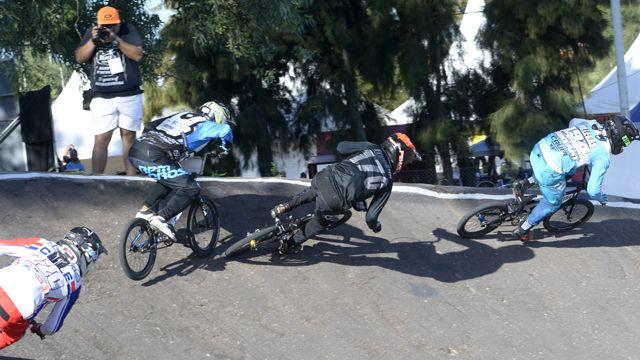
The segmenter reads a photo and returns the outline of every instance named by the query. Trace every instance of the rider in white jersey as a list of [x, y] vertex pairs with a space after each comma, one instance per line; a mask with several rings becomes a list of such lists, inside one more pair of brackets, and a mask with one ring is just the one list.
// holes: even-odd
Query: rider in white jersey
[[591, 166], [591, 173], [587, 187], [587, 192], [590, 198], [599, 202], [604, 205], [607, 201], [607, 197], [602, 191], [602, 186], [605, 174], [610, 164], [610, 156], [622, 153], [624, 148], [639, 137], [637, 128], [628, 120], [622, 117], [615, 117], [605, 122], [604, 127], [600, 126], [596, 121], [583, 119], [574, 119], [570, 122], [571, 127], [549, 134], [535, 145], [530, 155], [530, 160], [534, 173], [532, 178], [515, 182], [514, 186], [516, 194], [521, 196], [527, 188], [535, 183], [539, 184], [543, 198], [526, 220], [513, 233], [514, 238], [524, 241], [531, 240], [531, 229], [544, 219], [560, 208], [566, 187], [566, 178], [574, 174], [577, 168], [584, 166]]
[[[42, 337], [53, 334], [59, 330], [79, 295], [82, 284], [82, 279], [90, 264], [96, 261], [101, 253], [106, 252], [97, 235], [89, 229], [82, 227], [71, 229], [62, 241], [55, 242], [40, 238], [31, 238], [8, 240], [0, 240], [0, 254], [17, 258], [12, 264], [0, 270], [0, 349], [12, 344], [20, 339], [25, 333], [30, 323], [32, 324], [31, 331]], [[42, 324], [35, 322], [36, 315], [48, 304], [53, 304], [50, 314]]]

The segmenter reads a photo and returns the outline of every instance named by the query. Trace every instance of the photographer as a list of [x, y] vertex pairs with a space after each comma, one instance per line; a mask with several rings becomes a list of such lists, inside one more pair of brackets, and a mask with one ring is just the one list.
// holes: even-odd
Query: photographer
[[75, 149], [73, 143], [67, 146], [63, 155], [62, 165], [64, 171], [79, 171], [84, 172], [86, 171], [84, 165], [79, 161], [77, 150]]
[[76, 61], [81, 64], [92, 60], [91, 86], [94, 95], [90, 105], [95, 139], [92, 156], [93, 173], [103, 173], [107, 164], [108, 148], [114, 130], [119, 127], [123, 145], [123, 160], [127, 175], [135, 175], [136, 171], [127, 159], [130, 148], [136, 136], [136, 131], [140, 130], [142, 117], [142, 83], [139, 64], [143, 56], [142, 39], [132, 24], [121, 22], [118, 11], [112, 7], [104, 6], [97, 12], [97, 25], [85, 32], [84, 36], [75, 52]]

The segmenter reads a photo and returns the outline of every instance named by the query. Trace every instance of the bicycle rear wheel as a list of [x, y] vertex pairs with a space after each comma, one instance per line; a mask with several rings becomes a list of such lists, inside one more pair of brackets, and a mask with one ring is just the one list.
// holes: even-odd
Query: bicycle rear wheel
[[593, 214], [594, 210], [594, 206], [590, 201], [583, 199], [572, 199], [562, 204], [562, 207], [548, 217], [544, 219], [543, 224], [544, 226], [549, 232], [556, 233], [566, 232], [571, 230], [589, 220]]
[[190, 208], [188, 216], [187, 227], [190, 232], [190, 241], [192, 250], [195, 255], [199, 257], [205, 257], [213, 254], [219, 237], [220, 227], [220, 222], [218, 213], [214, 204], [210, 199], [203, 197], [202, 201], [194, 203]]
[[477, 207], [468, 212], [459, 222], [457, 228], [458, 234], [463, 238], [474, 238], [485, 235], [499, 227], [502, 223], [508, 211], [507, 205], [503, 202], [491, 202]]
[[244, 238], [235, 243], [227, 249], [224, 253], [224, 257], [231, 257], [246, 251], [249, 250], [253, 250], [260, 246], [275, 240], [278, 232], [278, 228], [274, 225], [268, 227], [251, 234], [249, 234]]
[[126, 276], [133, 280], [142, 280], [150, 273], [153, 268], [155, 262], [157, 249], [154, 242], [154, 233], [149, 226], [148, 222], [142, 219], [133, 219], [127, 226], [123, 232], [121, 238], [119, 252], [120, 264]]

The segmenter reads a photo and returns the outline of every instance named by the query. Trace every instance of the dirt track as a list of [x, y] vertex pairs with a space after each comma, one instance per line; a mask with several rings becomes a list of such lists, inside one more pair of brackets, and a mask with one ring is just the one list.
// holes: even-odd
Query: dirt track
[[[302, 254], [283, 260], [266, 251], [230, 262], [220, 258], [197, 259], [190, 256], [190, 250], [178, 244], [159, 253], [154, 271], [142, 282], [129, 281], [118, 264], [117, 243], [124, 224], [134, 215], [149, 184], [145, 182], [61, 180], [0, 181], [0, 238], [41, 236], [52, 240], [73, 226], [86, 225], [95, 229], [111, 251], [88, 276], [80, 298], [60, 332], [43, 341], [28, 333], [21, 342], [2, 351], [0, 357], [51, 359], [227, 359], [561, 359], [634, 359], [640, 352], [640, 287], [639, 211], [597, 208], [594, 218], [585, 227], [560, 238], [546, 238], [527, 246], [494, 240], [466, 241], [455, 235], [455, 225], [464, 212], [479, 202], [440, 200], [424, 196], [394, 193], [382, 216], [383, 231], [376, 235], [366, 228], [362, 214], [356, 214], [347, 225], [308, 243]], [[303, 187], [284, 184], [206, 183], [207, 190], [223, 214], [222, 250], [237, 238], [267, 222], [267, 209]], [[538, 229], [536, 238], [549, 235]]]

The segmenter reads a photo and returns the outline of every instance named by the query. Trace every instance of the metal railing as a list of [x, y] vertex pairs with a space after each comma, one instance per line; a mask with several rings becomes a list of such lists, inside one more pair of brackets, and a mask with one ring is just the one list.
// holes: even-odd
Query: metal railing
[[[17, 117], [9, 122], [7, 126], [3, 128], [1, 133], [0, 131], [0, 144], [1, 144], [13, 133], [20, 123], [20, 118], [18, 115]], [[5, 122], [7, 121], [0, 121], [0, 123]]]

